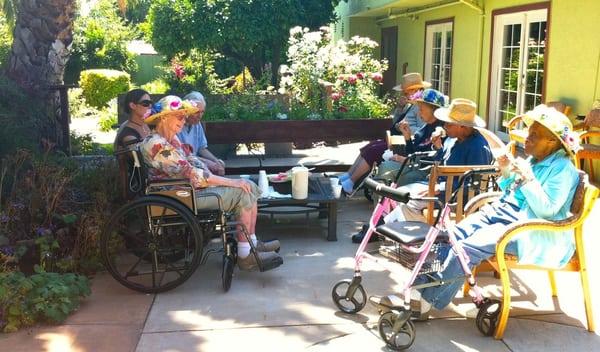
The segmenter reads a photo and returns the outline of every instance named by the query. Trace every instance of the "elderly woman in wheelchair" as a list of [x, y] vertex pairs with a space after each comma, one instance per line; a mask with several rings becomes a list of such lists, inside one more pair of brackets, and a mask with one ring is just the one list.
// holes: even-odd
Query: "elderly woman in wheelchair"
[[[263, 242], [258, 240], [255, 234], [257, 211], [257, 202], [260, 192], [255, 184], [247, 180], [226, 178], [212, 174], [201, 160], [182, 147], [176, 135], [182, 128], [188, 115], [196, 113], [198, 109], [192, 102], [184, 101], [175, 96], [167, 96], [153, 105], [151, 112], [144, 117], [144, 123], [154, 127], [152, 133], [142, 140], [133, 152], [134, 169], [148, 178], [139, 183], [145, 185], [145, 190], [138, 190], [140, 197], [120, 208], [112, 217], [102, 236], [102, 252], [109, 271], [117, 280], [126, 286], [142, 292], [161, 292], [172, 288], [184, 282], [207, 257], [213, 250], [203, 253], [203, 247], [214, 234], [221, 234], [224, 249], [223, 262], [223, 287], [227, 291], [230, 287], [234, 264], [244, 271], [266, 271], [277, 267], [284, 262], [279, 254], [280, 244], [278, 240]], [[115, 248], [121, 244], [126, 254], [121, 256]], [[228, 221], [231, 214], [235, 216], [235, 221]]]

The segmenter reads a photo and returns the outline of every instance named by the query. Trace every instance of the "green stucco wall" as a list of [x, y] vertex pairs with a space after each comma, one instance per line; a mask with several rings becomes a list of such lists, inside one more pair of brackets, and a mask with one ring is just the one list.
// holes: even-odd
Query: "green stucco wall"
[[[338, 8], [340, 16], [345, 23], [344, 40], [356, 34], [379, 40], [382, 27], [398, 26], [398, 79], [403, 62], [408, 62], [408, 71], [423, 72], [425, 27], [425, 22], [454, 17], [454, 33], [453, 64], [451, 93], [452, 97], [464, 97], [478, 101], [480, 115], [487, 116], [488, 77], [492, 16], [492, 10], [541, 2], [540, 1], [524, 0], [490, 0], [480, 1], [485, 11], [483, 19], [475, 10], [461, 4], [454, 5], [417, 14], [417, 19], [404, 17], [377, 23], [374, 17], [348, 17], [349, 15], [387, 5], [408, 3], [405, 1], [386, 1], [382, 0], [360, 1], [351, 0], [347, 3], [342, 2]], [[600, 99], [600, 31], [597, 26], [600, 21], [600, 0], [551, 0], [549, 44], [546, 77], [546, 101], [560, 100], [572, 106], [573, 115], [587, 113], [594, 99]], [[340, 33], [336, 33], [336, 38], [341, 38]], [[483, 23], [483, 36], [480, 30]]]

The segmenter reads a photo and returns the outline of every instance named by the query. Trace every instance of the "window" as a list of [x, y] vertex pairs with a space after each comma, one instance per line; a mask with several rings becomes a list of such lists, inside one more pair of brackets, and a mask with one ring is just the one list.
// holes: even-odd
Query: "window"
[[425, 71], [424, 75], [426, 80], [432, 84], [432, 88], [436, 89], [447, 95], [450, 95], [451, 79], [452, 55], [453, 33], [453, 22], [450, 20], [442, 23], [426, 24], [425, 67]]

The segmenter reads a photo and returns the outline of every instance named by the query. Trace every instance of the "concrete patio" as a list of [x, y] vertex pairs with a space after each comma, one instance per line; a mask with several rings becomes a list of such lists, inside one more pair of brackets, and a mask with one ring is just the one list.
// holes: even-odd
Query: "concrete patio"
[[[377, 332], [377, 312], [369, 305], [357, 315], [349, 315], [338, 312], [331, 300], [331, 288], [340, 279], [351, 278], [356, 245], [350, 243], [350, 236], [370, 215], [369, 202], [357, 196], [339, 208], [338, 242], [325, 242], [325, 220], [318, 221], [315, 216], [307, 224], [303, 219], [281, 218], [274, 224], [266, 217], [259, 222], [259, 235], [280, 237], [284, 266], [266, 273], [247, 273], [236, 271], [231, 291], [223, 294], [220, 282], [220, 258], [214, 257], [196, 272], [188, 282], [172, 291], [158, 295], [139, 294], [120, 286], [106, 273], [99, 273], [93, 280], [92, 296], [63, 325], [34, 327], [11, 334], [0, 334], [0, 351], [228, 351], [232, 350], [263, 351], [322, 351], [356, 350], [377, 351], [386, 350]], [[600, 336], [587, 332], [579, 279], [575, 273], [558, 273], [559, 297], [552, 300], [546, 274], [542, 272], [522, 271], [515, 276], [514, 306], [504, 340], [498, 341], [481, 335], [477, 330], [473, 319], [464, 318], [474, 307], [470, 300], [458, 297], [454, 301], [455, 305], [435, 314], [429, 321], [416, 324], [416, 340], [411, 351], [591, 351], [600, 350]], [[400, 269], [386, 271], [383, 262], [365, 262], [364, 285], [368, 294], [388, 294], [399, 288], [406, 273]], [[596, 237], [600, 208], [600, 202], [587, 225], [588, 251], [591, 262], [590, 278], [599, 278], [599, 260], [592, 250], [599, 243]], [[489, 296], [499, 296], [498, 281], [488, 275], [480, 280]], [[600, 286], [597, 279], [592, 281], [592, 298], [600, 297]], [[596, 319], [600, 318], [600, 302], [596, 299]]]

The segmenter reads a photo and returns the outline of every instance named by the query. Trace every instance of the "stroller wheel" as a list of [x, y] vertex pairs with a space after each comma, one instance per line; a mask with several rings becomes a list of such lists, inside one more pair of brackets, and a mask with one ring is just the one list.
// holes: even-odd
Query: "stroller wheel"
[[494, 299], [488, 299], [486, 298], [480, 307], [476, 319], [476, 325], [478, 329], [483, 335], [488, 336], [492, 336], [496, 330], [496, 326], [499, 315], [501, 308], [501, 301]]
[[382, 314], [378, 322], [378, 328], [380, 336], [389, 348], [396, 351], [404, 350], [410, 347], [413, 343], [415, 339], [415, 330], [414, 323], [408, 319], [400, 326], [398, 321], [399, 315], [391, 311]]
[[352, 283], [354, 280], [346, 279], [338, 282], [332, 289], [332, 297], [333, 301], [339, 310], [349, 314], [355, 314], [365, 307], [367, 299], [366, 293], [363, 287], [360, 283]]

